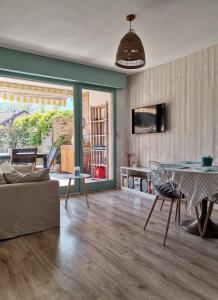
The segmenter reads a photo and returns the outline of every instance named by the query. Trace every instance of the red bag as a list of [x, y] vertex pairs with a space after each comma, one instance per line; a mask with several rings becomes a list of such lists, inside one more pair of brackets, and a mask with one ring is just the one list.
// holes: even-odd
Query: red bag
[[95, 173], [95, 178], [101, 179], [106, 178], [106, 168], [103, 166], [98, 166], [97, 168], [96, 166]]

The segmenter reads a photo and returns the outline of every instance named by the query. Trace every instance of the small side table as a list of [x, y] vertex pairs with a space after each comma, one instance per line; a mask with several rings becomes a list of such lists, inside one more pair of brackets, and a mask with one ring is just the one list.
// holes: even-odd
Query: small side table
[[90, 178], [90, 175], [88, 174], [80, 174], [79, 176], [75, 176], [72, 174], [65, 178], [69, 179], [68, 184], [66, 197], [65, 202], [65, 209], [67, 208], [67, 204], [69, 195], [70, 188], [72, 179], [78, 179], [82, 181], [83, 189], [84, 194], [86, 198], [86, 202], [89, 209], [89, 204], [87, 192], [85, 180], [86, 178]]

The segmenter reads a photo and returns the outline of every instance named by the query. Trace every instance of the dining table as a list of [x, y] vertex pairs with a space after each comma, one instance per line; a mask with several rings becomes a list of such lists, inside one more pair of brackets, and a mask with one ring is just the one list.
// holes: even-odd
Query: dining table
[[[47, 153], [39, 152], [37, 154], [37, 158], [41, 158], [43, 161], [43, 167], [46, 168], [47, 166]], [[11, 157], [11, 153], [7, 152], [5, 153], [0, 153], [0, 160], [6, 160], [10, 161]]]
[[[162, 163], [163, 167], [167, 170], [168, 174], [172, 179], [173, 183], [176, 184], [177, 188], [185, 197], [189, 202], [188, 208], [190, 211], [197, 206], [201, 206], [201, 213], [199, 219], [202, 229], [206, 218], [208, 206], [208, 201], [213, 197], [216, 201], [218, 198], [218, 167], [214, 166], [208, 167], [201, 166], [200, 163], [193, 164], [185, 163]], [[187, 231], [191, 233], [196, 235], [200, 235], [198, 227], [198, 223], [196, 219], [191, 218], [186, 220], [182, 223], [182, 228]], [[218, 238], [218, 224], [209, 219], [206, 231], [204, 237]]]

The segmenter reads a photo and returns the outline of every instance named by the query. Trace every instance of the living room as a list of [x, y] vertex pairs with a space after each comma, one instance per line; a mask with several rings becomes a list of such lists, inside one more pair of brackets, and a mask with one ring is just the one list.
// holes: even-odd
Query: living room
[[111, 300], [116, 299], [217, 299], [218, 193], [218, 126], [216, 120], [218, 113], [218, 0], [152, 0], [120, 1], [93, 0], [90, 4], [83, 0], [43, 1], [21, 0], [17, 2], [10, 0], [1, 4], [0, 17], [0, 199], [0, 299], [74, 299], [78, 300], [95, 299]]

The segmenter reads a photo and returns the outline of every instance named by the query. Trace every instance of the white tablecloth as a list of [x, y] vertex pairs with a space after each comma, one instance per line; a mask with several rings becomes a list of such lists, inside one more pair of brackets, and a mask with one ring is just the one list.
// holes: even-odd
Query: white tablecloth
[[218, 193], [218, 172], [201, 172], [193, 170], [183, 169], [181, 170], [168, 170], [171, 174], [173, 178], [173, 182], [177, 184], [178, 188], [185, 196], [189, 201], [190, 207], [196, 206], [200, 202], [204, 199], [212, 196], [213, 195]]

